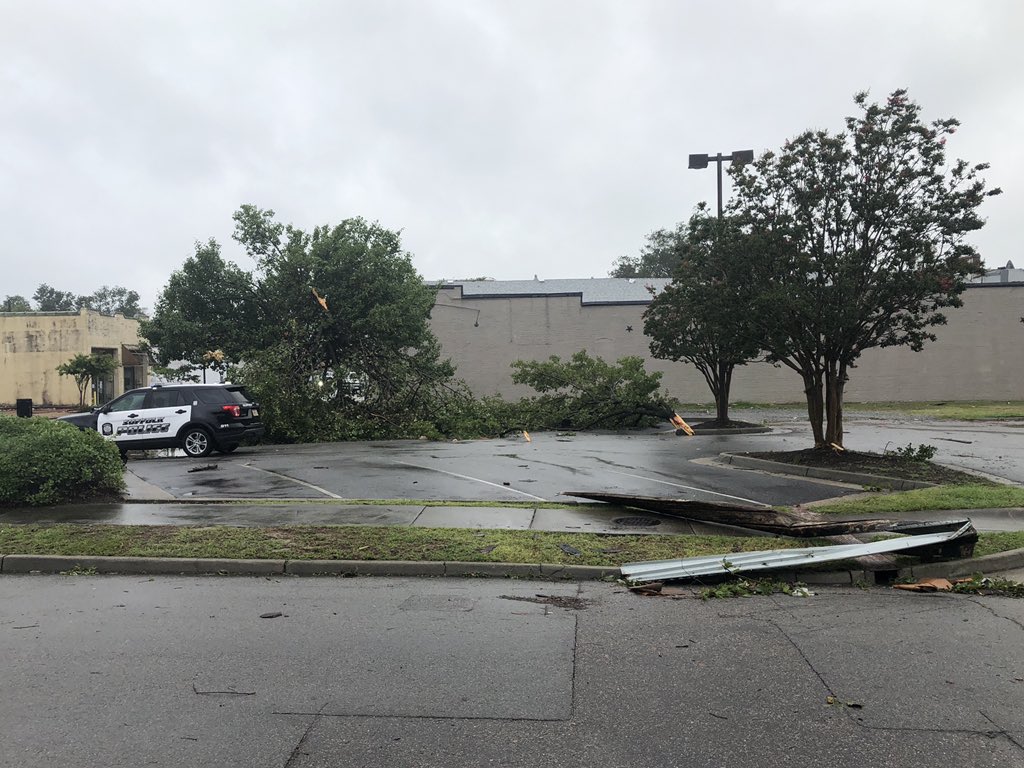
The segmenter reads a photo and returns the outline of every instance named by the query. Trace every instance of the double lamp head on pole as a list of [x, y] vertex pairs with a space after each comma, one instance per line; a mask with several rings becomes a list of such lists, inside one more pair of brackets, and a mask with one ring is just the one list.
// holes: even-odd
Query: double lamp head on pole
[[688, 168], [693, 169], [705, 169], [711, 161], [717, 164], [717, 188], [718, 218], [722, 217], [723, 206], [722, 183], [722, 164], [727, 161], [733, 164], [741, 164], [753, 161], [754, 154], [753, 150], [735, 151], [728, 155], [719, 153], [715, 155], [703, 154], [690, 154]]

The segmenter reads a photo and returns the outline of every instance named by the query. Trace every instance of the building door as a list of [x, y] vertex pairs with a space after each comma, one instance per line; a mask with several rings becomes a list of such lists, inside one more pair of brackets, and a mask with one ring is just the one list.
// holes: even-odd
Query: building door
[[[93, 405], [103, 405], [110, 401], [119, 394], [118, 390], [114, 387], [118, 376], [118, 372], [115, 368], [115, 371], [105, 376], [94, 379], [93, 384]], [[116, 349], [93, 347], [90, 353], [100, 355], [109, 355], [119, 362]]]

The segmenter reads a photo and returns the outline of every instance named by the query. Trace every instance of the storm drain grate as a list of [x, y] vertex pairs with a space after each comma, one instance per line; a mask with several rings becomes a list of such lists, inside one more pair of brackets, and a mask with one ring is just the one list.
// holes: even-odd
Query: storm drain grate
[[617, 525], [625, 527], [651, 527], [660, 525], [660, 520], [647, 517], [624, 517], [614, 519], [612, 522]]

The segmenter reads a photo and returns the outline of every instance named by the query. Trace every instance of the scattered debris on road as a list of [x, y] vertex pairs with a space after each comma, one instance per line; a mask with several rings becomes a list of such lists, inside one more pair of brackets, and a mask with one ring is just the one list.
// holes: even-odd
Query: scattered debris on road
[[552, 595], [537, 594], [531, 597], [527, 596], [499, 595], [500, 599], [527, 602], [558, 607], [571, 610], [583, 610], [590, 606], [591, 601], [579, 597]]
[[1018, 598], [1024, 598], [1024, 583], [1003, 577], [998, 576], [986, 577], [979, 575], [975, 575], [968, 578], [955, 580], [952, 591], [959, 593]]
[[829, 706], [841, 706], [853, 709], [863, 709], [863, 704], [851, 701], [843, 701], [834, 696], [830, 695], [826, 697], [826, 704]]
[[928, 578], [914, 583], [906, 583], [894, 584], [892, 588], [901, 590], [919, 592], [953, 591], [954, 583], [944, 578]]
[[633, 593], [644, 596], [653, 596], [677, 598], [692, 596], [693, 592], [689, 589], [685, 589], [676, 587], [666, 587], [663, 582], [652, 582], [629, 586], [628, 589]]
[[248, 696], [256, 695], [256, 691], [237, 691], [232, 689], [224, 690], [198, 690], [194, 682], [192, 684], [192, 689], [196, 695], [225, 695]]
[[676, 435], [680, 436], [685, 433], [688, 436], [694, 436], [694, 431], [677, 413], [673, 412], [672, 416], [669, 420], [672, 425], [676, 428]]
[[218, 464], [207, 464], [193, 467], [187, 470], [188, 473], [193, 473], [207, 471], [218, 470]]
[[282, 612], [269, 612], [267, 613], [260, 614], [260, 619], [270, 619], [284, 616]]

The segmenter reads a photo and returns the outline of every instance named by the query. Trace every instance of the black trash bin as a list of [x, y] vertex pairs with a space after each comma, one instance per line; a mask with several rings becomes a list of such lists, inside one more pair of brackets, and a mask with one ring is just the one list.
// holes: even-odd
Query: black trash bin
[[32, 399], [16, 399], [16, 415], [19, 417], [23, 417], [28, 418], [33, 416], [33, 403]]

